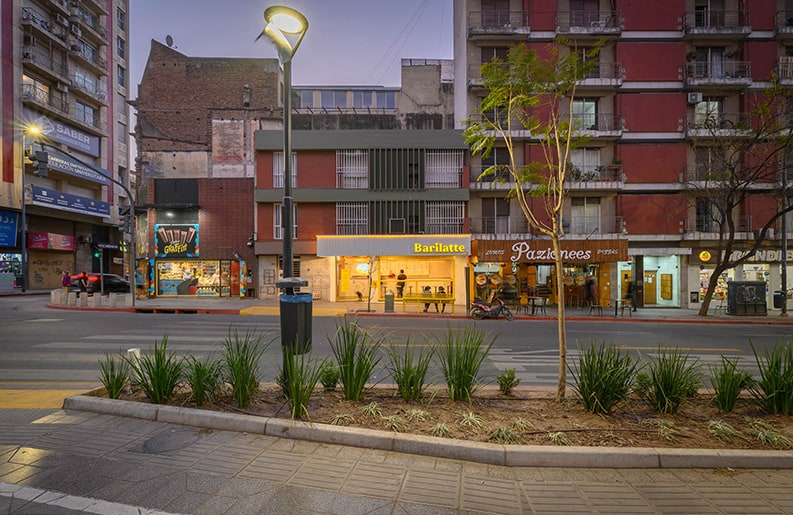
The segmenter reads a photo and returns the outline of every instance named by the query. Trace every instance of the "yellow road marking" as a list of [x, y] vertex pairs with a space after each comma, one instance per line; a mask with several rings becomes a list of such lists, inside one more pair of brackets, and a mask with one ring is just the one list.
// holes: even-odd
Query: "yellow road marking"
[[83, 389], [79, 390], [30, 390], [0, 389], [0, 408], [5, 409], [54, 409], [61, 408], [66, 397], [86, 392], [88, 390]]

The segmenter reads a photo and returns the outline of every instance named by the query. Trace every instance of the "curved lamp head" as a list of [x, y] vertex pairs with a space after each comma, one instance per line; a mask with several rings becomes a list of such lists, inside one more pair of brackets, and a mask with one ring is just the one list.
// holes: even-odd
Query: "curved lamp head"
[[276, 46], [282, 63], [289, 62], [296, 51], [306, 33], [308, 26], [308, 21], [301, 13], [291, 8], [283, 6], [270, 6], [264, 12], [264, 17], [267, 24], [262, 32], [257, 39], [266, 34]]

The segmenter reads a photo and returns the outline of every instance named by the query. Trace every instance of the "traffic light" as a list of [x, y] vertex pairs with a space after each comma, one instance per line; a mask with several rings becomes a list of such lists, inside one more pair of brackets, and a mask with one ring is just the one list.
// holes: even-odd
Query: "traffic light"
[[99, 258], [101, 257], [101, 249], [97, 246], [96, 245], [92, 245], [93, 251], [93, 257], [98, 259]]
[[29, 154], [29, 158], [33, 164], [35, 169], [33, 174], [40, 177], [48, 177], [48, 152], [41, 150], [35, 150]]

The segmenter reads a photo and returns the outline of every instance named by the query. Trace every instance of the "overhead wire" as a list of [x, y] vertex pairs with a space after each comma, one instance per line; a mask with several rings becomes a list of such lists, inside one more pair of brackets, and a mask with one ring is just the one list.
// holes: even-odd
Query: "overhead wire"
[[378, 68], [391, 53], [394, 52], [378, 79], [378, 83], [382, 81], [388, 70], [396, 58], [399, 54], [413, 32], [421, 16], [426, 9], [430, 0], [423, 0], [414, 11], [411, 16], [391, 43], [382, 56], [368, 74], [364, 83], [368, 84], [373, 78]]

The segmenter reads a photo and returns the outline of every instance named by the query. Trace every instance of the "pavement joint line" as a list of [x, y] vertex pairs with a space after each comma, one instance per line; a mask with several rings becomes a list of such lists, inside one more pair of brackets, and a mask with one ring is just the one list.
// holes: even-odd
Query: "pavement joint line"
[[620, 448], [576, 446], [560, 447], [521, 445], [504, 445], [438, 438], [429, 436], [398, 434], [387, 431], [348, 427], [239, 414], [233, 414], [167, 406], [156, 406], [138, 402], [115, 400], [93, 396], [89, 394], [66, 397], [62, 409], [98, 413], [180, 425], [273, 436], [283, 438], [405, 453], [509, 467], [549, 467], [639, 469], [729, 469], [793, 469], [793, 460], [789, 451], [761, 450], [645, 448]]

